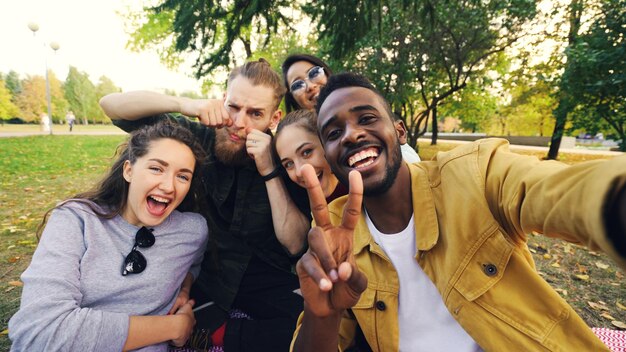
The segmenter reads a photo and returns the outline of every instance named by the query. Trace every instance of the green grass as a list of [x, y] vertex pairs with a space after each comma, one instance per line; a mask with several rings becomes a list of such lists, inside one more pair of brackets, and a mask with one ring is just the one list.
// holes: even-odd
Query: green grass
[[[115, 148], [126, 137], [119, 135], [112, 136], [48, 135], [42, 136], [11, 138], [0, 138], [0, 250], [0, 332], [0, 351], [9, 349], [10, 343], [6, 335], [7, 321], [18, 308], [21, 288], [14, 285], [19, 282], [19, 277], [28, 265], [37, 242], [35, 233], [44, 213], [58, 202], [91, 187], [109, 167]], [[540, 273], [576, 310], [590, 326], [612, 327], [611, 320], [601, 315], [606, 312], [617, 321], [626, 321], [626, 312], [617, 306], [618, 302], [626, 307], [626, 292], [623, 281], [624, 275], [606, 256], [588, 251], [584, 248], [539, 236], [531, 236], [529, 243]], [[451, 149], [457, 145], [442, 143], [436, 146], [421, 142], [419, 153], [423, 160], [429, 160], [439, 151]], [[607, 157], [595, 155], [563, 154], [560, 159], [571, 164], [590, 159]], [[592, 308], [587, 302], [604, 302], [605, 309]], [[587, 275], [588, 279], [582, 280], [575, 275]], [[543, 157], [541, 152], [527, 152]]]
[[[40, 125], [34, 124], [0, 124], [0, 134], [5, 133], [38, 133], [42, 131]], [[75, 124], [73, 130], [73, 131], [78, 132], [119, 132], [120, 130], [112, 124], [102, 125], [87, 125]], [[53, 124], [53, 133], [62, 132], [68, 132], [68, 125]]]
[[[21, 289], [13, 284], [19, 281], [19, 277], [28, 264], [37, 242], [35, 233], [44, 213], [58, 202], [75, 194], [88, 189], [99, 179], [108, 168], [117, 145], [124, 140], [124, 136], [76, 136], [44, 136], [9, 138], [0, 138], [0, 152], [3, 156], [0, 160], [0, 235], [0, 330], [5, 330], [10, 317], [18, 308]], [[9, 350], [10, 343], [4, 331], [0, 337], [0, 350]]]

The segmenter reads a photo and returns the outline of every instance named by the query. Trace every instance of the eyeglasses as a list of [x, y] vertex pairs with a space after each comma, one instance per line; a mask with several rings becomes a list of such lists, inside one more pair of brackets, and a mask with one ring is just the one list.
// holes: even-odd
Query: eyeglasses
[[[326, 74], [324, 70], [321, 66], [315, 66], [307, 71], [306, 78], [309, 82], [316, 84], [322, 84], [326, 78]], [[302, 94], [306, 91], [308, 86], [304, 79], [298, 79], [291, 83], [290, 88], [290, 92], [294, 95], [298, 94]]]
[[135, 238], [135, 242], [130, 252], [125, 259], [122, 274], [124, 276], [131, 273], [136, 274], [143, 272], [147, 266], [147, 260], [137, 249], [137, 247], [144, 248], [151, 247], [155, 242], [155, 237], [152, 232], [153, 230], [142, 226], [137, 232]]

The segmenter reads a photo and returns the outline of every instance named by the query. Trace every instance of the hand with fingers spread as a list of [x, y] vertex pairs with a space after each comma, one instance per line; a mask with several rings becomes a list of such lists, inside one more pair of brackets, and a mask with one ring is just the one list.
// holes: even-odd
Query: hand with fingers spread
[[203, 124], [209, 127], [221, 128], [225, 126], [232, 126], [233, 122], [228, 111], [224, 105], [224, 100], [220, 99], [190, 99], [186, 98], [181, 100], [180, 107], [180, 111], [183, 115], [195, 117]]
[[298, 263], [296, 267], [300, 282], [302, 294], [306, 303], [306, 309], [317, 317], [322, 318], [339, 315], [346, 309], [355, 305], [367, 285], [367, 278], [356, 267], [352, 251], [354, 229], [360, 217], [363, 192], [363, 186], [361, 176], [357, 171], [350, 172], [349, 178], [350, 188], [341, 223], [338, 227], [331, 224], [326, 201], [313, 167], [307, 164], [303, 166], [301, 170], [306, 186], [310, 201], [313, 217], [317, 226], [310, 231], [308, 237], [309, 249]]
[[246, 148], [248, 155], [254, 159], [259, 175], [264, 176], [269, 174], [276, 169], [272, 156], [271, 145], [272, 137], [268, 134], [259, 130], [251, 128], [246, 129], [247, 134], [246, 141]]

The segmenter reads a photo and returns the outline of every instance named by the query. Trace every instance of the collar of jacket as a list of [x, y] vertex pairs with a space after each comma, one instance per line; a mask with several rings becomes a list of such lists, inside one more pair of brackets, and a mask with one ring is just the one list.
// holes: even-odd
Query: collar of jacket
[[[408, 164], [411, 177], [412, 205], [413, 208], [417, 251], [428, 251], [436, 245], [439, 237], [439, 229], [434, 200], [430, 180], [427, 171], [418, 164]], [[362, 251], [366, 247], [371, 246], [375, 244], [372, 236], [354, 236], [353, 253], [355, 255]], [[361, 232], [369, 233], [364, 213], [360, 218], [354, 232], [363, 233]]]

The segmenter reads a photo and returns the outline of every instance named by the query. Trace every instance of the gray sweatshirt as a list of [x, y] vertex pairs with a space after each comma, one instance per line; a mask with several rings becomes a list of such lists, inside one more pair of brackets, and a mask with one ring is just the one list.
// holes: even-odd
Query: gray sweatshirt
[[[9, 321], [9, 336], [12, 341], [11, 351], [121, 351], [127, 338], [130, 315], [165, 315], [173, 305], [183, 280], [189, 271], [197, 278], [208, 236], [206, 220], [199, 214], [174, 211], [162, 224], [153, 228], [156, 240], [154, 245], [148, 248], [137, 248], [147, 260], [147, 268], [141, 273], [122, 276], [121, 272], [124, 259], [132, 249], [138, 227], [131, 225], [120, 216], [109, 220], [100, 218], [84, 205], [72, 201], [53, 211], [29, 266], [21, 277], [24, 284], [20, 309]], [[140, 348], [141, 351], [167, 351], [167, 343]]]

